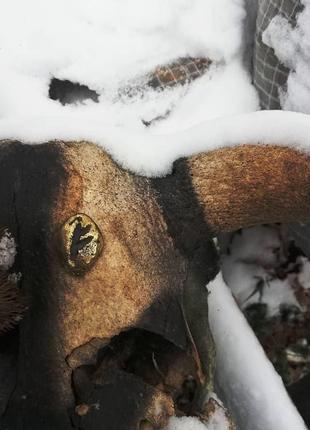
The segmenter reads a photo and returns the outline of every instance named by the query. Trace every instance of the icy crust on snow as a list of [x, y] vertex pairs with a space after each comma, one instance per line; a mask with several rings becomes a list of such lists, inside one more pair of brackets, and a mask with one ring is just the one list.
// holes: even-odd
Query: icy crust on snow
[[304, 6], [304, 10], [297, 16], [297, 24], [294, 29], [286, 18], [279, 15], [274, 17], [263, 34], [263, 42], [274, 49], [275, 54], [282, 63], [290, 69], [290, 71], [287, 82], [287, 88], [282, 88], [279, 95], [282, 108], [286, 110], [290, 110], [307, 113], [310, 113], [310, 27], [310, 0], [300, 0]]
[[[2, 8], [0, 19], [0, 117], [29, 114], [34, 115], [78, 115], [97, 115], [112, 124], [126, 124], [141, 130], [144, 126], [142, 120], [149, 121], [171, 111], [171, 118], [163, 122], [167, 131], [188, 127], [203, 120], [224, 115], [252, 111], [258, 108], [257, 97], [242, 63], [243, 24], [245, 17], [243, 0], [158, 0], [146, 3], [142, 0], [92, 0], [88, 2], [81, 0], [56, 0], [52, 2], [12, 0]], [[180, 86], [162, 91], [146, 90], [144, 96], [139, 95], [126, 98], [120, 97], [120, 90], [154, 70], [157, 66], [170, 64], [180, 57], [208, 57], [213, 61], [210, 71], [190, 85]], [[86, 85], [99, 94], [98, 103], [88, 100], [81, 104], [63, 106], [58, 102], [49, 98], [49, 85], [52, 77]]]
[[185, 131], [170, 134], [154, 135], [147, 131], [141, 132], [123, 127], [112, 127], [99, 118], [95, 120], [92, 116], [70, 117], [25, 117], [18, 119], [0, 119], [0, 139], [17, 139], [27, 143], [42, 143], [50, 140], [75, 141], [90, 141], [101, 146], [124, 168], [145, 176], [163, 176], [171, 172], [173, 162], [180, 157], [184, 157], [220, 148], [244, 144], [266, 144], [289, 146], [308, 153], [310, 148], [310, 119], [309, 115], [298, 113], [278, 111], [262, 111], [207, 121]]
[[260, 344], [236, 303], [229, 289], [224, 282], [221, 272], [214, 281], [208, 284], [209, 296], [209, 317], [211, 329], [216, 344], [217, 360], [216, 380], [221, 392], [221, 397], [226, 403], [234, 417], [238, 426], [243, 429], [260, 430], [273, 430], [277, 429], [286, 430], [306, 430], [306, 426], [289, 397], [281, 379], [266, 356]]

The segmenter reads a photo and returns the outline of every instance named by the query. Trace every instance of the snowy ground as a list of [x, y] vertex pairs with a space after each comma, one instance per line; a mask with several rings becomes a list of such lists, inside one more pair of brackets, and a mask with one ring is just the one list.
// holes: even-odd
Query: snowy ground
[[[220, 146], [242, 142], [288, 143], [302, 146], [310, 132], [308, 116], [290, 113], [280, 116], [278, 112], [246, 114], [258, 110], [258, 99], [251, 82], [248, 70], [255, 18], [256, 1], [230, 0], [158, 0], [147, 4], [142, 0], [89, 0], [43, 1], [37, 0], [9, 0], [2, 6], [0, 20], [0, 137], [36, 142], [55, 138], [72, 139], [88, 139], [101, 144], [123, 165], [140, 173], [155, 175], [167, 173], [176, 157]], [[229, 403], [242, 430], [259, 429], [269, 430], [305, 429], [284, 388], [222, 281], [218, 278], [211, 287], [211, 322], [218, 350], [219, 379], [223, 395], [232, 399]], [[233, 238], [233, 254], [224, 256], [223, 273], [240, 306], [257, 302], [258, 293], [252, 294], [258, 279], [265, 279], [276, 262], [272, 249], [282, 247], [276, 229], [260, 227]], [[282, 19], [275, 20], [265, 35], [266, 40], [288, 65], [294, 64], [297, 72], [290, 76], [287, 94], [282, 95], [283, 108], [309, 113], [309, 76], [307, 66], [309, 44], [305, 44], [301, 57], [294, 54], [304, 33], [308, 33], [308, 9], [293, 34]], [[194, 82], [157, 92], [149, 88], [131, 97], [120, 97], [123, 88], [133, 84], [143, 84], [143, 77], [159, 66], [187, 56], [210, 58], [213, 64], [205, 74]], [[48, 96], [52, 78], [77, 82], [98, 93], [98, 103], [91, 100], [64, 105]], [[272, 286], [264, 292], [270, 315], [276, 315], [282, 302], [300, 306], [287, 280], [273, 280]], [[205, 426], [193, 418], [171, 419], [170, 430], [203, 430]], [[305, 260], [300, 275], [303, 285], [310, 285], [310, 265]], [[227, 430], [224, 421], [208, 425], [208, 430]], [[144, 123], [159, 117], [166, 117], [146, 128]], [[287, 56], [287, 46], [294, 55]], [[223, 249], [229, 245], [222, 238]]]
[[[258, 106], [257, 97], [242, 63], [242, 35], [245, 13], [242, 0], [171, 0], [168, 5], [164, 0], [158, 0], [147, 6], [142, 0], [123, 1], [108, 0], [103, 3], [95, 0], [86, 3], [80, 0], [55, 1], [49, 2], [13, 0], [6, 3], [0, 17], [0, 65], [0, 117], [31, 115], [89, 115], [98, 117], [107, 124], [125, 125], [131, 128], [143, 129], [142, 119], [148, 120], [165, 114], [169, 110], [173, 111], [167, 120], [157, 125], [161, 132], [180, 130], [206, 119], [255, 110]], [[159, 65], [166, 64], [175, 59], [187, 56], [204, 56], [210, 58], [214, 63], [209, 72], [203, 77], [191, 85], [160, 92], [146, 91], [143, 97], [139, 95], [125, 99], [118, 96], [120, 89], [155, 69]], [[99, 104], [89, 100], [82, 104], [63, 106], [58, 102], [50, 99], [48, 95], [50, 82], [53, 77], [79, 82], [98, 92]]]
[[261, 226], [241, 231], [232, 236], [227, 237], [222, 241], [223, 253], [223, 262], [222, 267], [224, 278], [229, 285], [240, 307], [244, 309], [249, 306], [260, 301], [260, 300], [267, 304], [267, 313], [269, 317], [276, 315], [280, 312], [280, 308], [282, 304], [299, 307], [300, 306], [291, 286], [291, 279], [295, 274], [288, 276], [281, 280], [277, 272], [286, 261], [287, 257], [284, 243], [283, 242], [283, 233], [280, 227], [272, 226]]

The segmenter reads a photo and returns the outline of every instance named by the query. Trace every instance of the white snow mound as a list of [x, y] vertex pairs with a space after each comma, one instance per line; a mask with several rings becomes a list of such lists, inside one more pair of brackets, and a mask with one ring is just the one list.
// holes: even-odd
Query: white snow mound
[[306, 426], [289, 397], [281, 379], [266, 356], [263, 349], [236, 303], [229, 289], [224, 282], [220, 273], [215, 280], [208, 285], [209, 294], [209, 317], [211, 329], [216, 345], [217, 361], [216, 380], [221, 392], [221, 398], [226, 404], [233, 415], [237, 423], [242, 429], [261, 430], [306, 430]]
[[185, 131], [169, 134], [153, 135], [148, 131], [139, 131], [124, 127], [114, 127], [97, 117], [82, 115], [78, 117], [67, 116], [10, 118], [0, 120], [0, 139], [17, 139], [27, 143], [41, 143], [56, 139], [66, 141], [74, 140], [79, 141], [86, 140], [100, 145], [123, 167], [136, 173], [148, 176], [163, 176], [171, 172], [173, 162], [180, 157], [184, 157], [220, 148], [244, 144], [267, 144], [289, 146], [309, 154], [310, 144], [310, 118], [307, 114], [279, 111], [260, 111], [251, 113], [206, 121]]
[[[257, 96], [242, 63], [243, 24], [245, 17], [244, 0], [158, 0], [146, 3], [142, 0], [91, 0], [87, 2], [80, 0], [55, 0], [51, 1], [29, 0], [11, 0], [2, 7], [0, 18], [0, 118], [26, 114], [37, 115], [77, 115], [95, 115], [112, 124], [126, 124], [139, 129], [144, 129], [143, 121], [162, 116], [172, 109], [171, 117], [164, 121], [167, 131], [185, 128], [203, 120], [228, 114], [247, 112], [258, 109]], [[189, 57], [208, 57], [218, 66], [190, 85], [158, 92], [148, 90], [143, 97], [138, 96], [120, 100], [119, 89], [150, 72], [160, 65], [171, 64], [176, 58]], [[87, 86], [99, 94], [98, 104], [90, 100], [80, 104], [62, 106], [58, 101], [49, 99], [49, 86], [52, 78], [69, 81]]]

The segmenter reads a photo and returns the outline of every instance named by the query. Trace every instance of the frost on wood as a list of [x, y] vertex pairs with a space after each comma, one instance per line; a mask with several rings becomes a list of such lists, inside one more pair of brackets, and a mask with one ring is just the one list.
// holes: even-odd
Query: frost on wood
[[16, 244], [15, 239], [14, 239], [9, 231], [5, 229], [1, 235], [1, 231], [0, 233], [0, 269], [3, 270], [7, 270], [13, 266], [16, 254]]

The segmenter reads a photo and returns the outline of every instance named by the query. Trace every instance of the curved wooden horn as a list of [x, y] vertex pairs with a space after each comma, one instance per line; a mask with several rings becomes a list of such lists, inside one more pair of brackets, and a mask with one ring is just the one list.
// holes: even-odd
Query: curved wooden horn
[[230, 148], [221, 149], [191, 157], [186, 159], [188, 170], [195, 193], [209, 226], [214, 233], [233, 231], [240, 228], [264, 223], [302, 221], [310, 220], [310, 157], [294, 149], [280, 146], [252, 145], [243, 145]]

